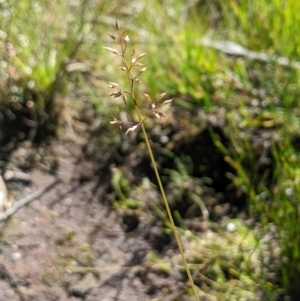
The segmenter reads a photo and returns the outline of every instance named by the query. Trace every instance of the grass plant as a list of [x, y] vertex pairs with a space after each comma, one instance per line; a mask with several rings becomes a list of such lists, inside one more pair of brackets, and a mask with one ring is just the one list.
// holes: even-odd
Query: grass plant
[[182, 257], [183, 263], [192, 289], [195, 299], [200, 301], [198, 291], [194, 283], [192, 275], [190, 271], [180, 238], [176, 228], [161, 179], [146, 130], [143, 123], [151, 116], [153, 115], [158, 118], [163, 117], [167, 117], [164, 113], [158, 110], [159, 108], [172, 102], [173, 99], [163, 100], [167, 93], [160, 94], [154, 102], [148, 94], [144, 93], [145, 100], [149, 102], [150, 108], [147, 114], [143, 117], [140, 110], [141, 106], [135, 92], [135, 83], [141, 83], [139, 76], [148, 69], [140, 62], [146, 53], [136, 55], [134, 48], [130, 53], [128, 58], [127, 51], [128, 43], [130, 39], [126, 32], [121, 30], [120, 24], [116, 21], [116, 28], [118, 32], [118, 35], [109, 34], [112, 40], [119, 44], [120, 50], [109, 47], [104, 48], [115, 55], [120, 57], [122, 64], [120, 68], [121, 72], [124, 72], [128, 80], [129, 89], [122, 88], [116, 83], [110, 81], [109, 88], [115, 90], [109, 94], [109, 95], [115, 98], [122, 97], [125, 105], [127, 105], [128, 97], [129, 96], [133, 102], [136, 114], [138, 118], [138, 122], [127, 121], [123, 121], [113, 117], [111, 123], [117, 125], [120, 131], [123, 126], [129, 126], [125, 134], [127, 134], [141, 127], [146, 145], [157, 180], [170, 223], [180, 253]]
[[[66, 1], [25, 1], [8, 1], [2, 9], [1, 28], [5, 29], [6, 57], [6, 78], [7, 84], [3, 92], [6, 106], [25, 112], [30, 113], [34, 125], [28, 122], [31, 127], [37, 127], [42, 125], [43, 136], [47, 131], [56, 132], [65, 108], [64, 100], [57, 99], [57, 95], [66, 91], [67, 83], [67, 67], [74, 59], [93, 25], [92, 16], [86, 11], [89, 6], [89, 0], [83, 1], [81, 5], [75, 5]], [[73, 13], [64, 18], [66, 7], [70, 7]]]

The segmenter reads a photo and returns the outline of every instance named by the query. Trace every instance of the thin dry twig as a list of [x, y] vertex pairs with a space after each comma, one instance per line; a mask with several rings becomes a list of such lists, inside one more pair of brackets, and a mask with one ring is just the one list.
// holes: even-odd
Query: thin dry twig
[[61, 181], [57, 180], [56, 180], [44, 188], [26, 196], [18, 201], [14, 203], [15, 204], [0, 215], [0, 222], [5, 221], [8, 217], [12, 215], [18, 210], [22, 207], [26, 205], [32, 201], [40, 197], [55, 186]]

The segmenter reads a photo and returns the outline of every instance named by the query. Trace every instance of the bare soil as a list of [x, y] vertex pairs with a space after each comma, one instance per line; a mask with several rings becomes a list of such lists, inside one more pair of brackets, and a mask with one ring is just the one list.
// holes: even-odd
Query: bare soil
[[[37, 145], [25, 140], [16, 144], [13, 149], [5, 148], [8, 144], [3, 144], [1, 156], [3, 171], [22, 171], [29, 175], [30, 181], [14, 179], [7, 182], [11, 205], [22, 197], [44, 188], [57, 179], [57, 184], [37, 199], [23, 207], [7, 220], [0, 224], [0, 300], [20, 301], [81, 300], [89, 301], [156, 300], [192, 300], [191, 296], [185, 295], [188, 284], [185, 272], [177, 268], [181, 263], [173, 237], [163, 230], [164, 223], [148, 204], [160, 202], [159, 193], [150, 185], [145, 185], [141, 195], [136, 194], [135, 198], [147, 204], [142, 210], [138, 208], [127, 209], [115, 208], [112, 201], [117, 197], [111, 184], [112, 164], [121, 168], [127, 179], [135, 185], [140, 185], [146, 178], [155, 182], [149, 161], [144, 154], [144, 148], [138, 133], [131, 146], [126, 136], [121, 144], [113, 146], [105, 145], [98, 137], [104, 135], [106, 128], [94, 132], [87, 130], [87, 125], [81, 124], [70, 129], [66, 128], [58, 138], [48, 137]], [[229, 183], [224, 174], [228, 168], [212, 143], [207, 130], [199, 130], [194, 136], [189, 136], [184, 133], [185, 123], [189, 122], [189, 117], [178, 116], [177, 122], [165, 127], [163, 132], [158, 133], [153, 128], [151, 136], [160, 168], [174, 168], [172, 159], [163, 160], [163, 141], [158, 141], [164, 135], [169, 137], [171, 142], [166, 147], [178, 154], [183, 152], [193, 157], [198, 165], [209, 160], [206, 176], [213, 176], [213, 171], [218, 165], [220, 173], [214, 177], [215, 187], [207, 187], [204, 199], [212, 217], [217, 219], [238, 209], [234, 206], [236, 198], [244, 199], [235, 191], [225, 191]], [[200, 215], [195, 219], [191, 219], [189, 224], [190, 229], [203, 234], [208, 229]], [[168, 266], [167, 270], [150, 259], [152, 253], [157, 254]], [[183, 214], [187, 212], [189, 205], [177, 208]], [[233, 200], [230, 206], [222, 200]], [[201, 129], [201, 119], [198, 115], [199, 121], [197, 126]], [[186, 122], [178, 122], [181, 117]]]

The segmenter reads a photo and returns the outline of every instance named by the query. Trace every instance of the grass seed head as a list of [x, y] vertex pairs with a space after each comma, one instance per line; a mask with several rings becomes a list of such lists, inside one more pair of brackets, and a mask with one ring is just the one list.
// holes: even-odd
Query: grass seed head
[[126, 132], [125, 134], [127, 135], [129, 133], [133, 131], [137, 128], [139, 124], [135, 125], [134, 126], [129, 128]]
[[109, 47], [103, 47], [103, 48], [116, 55], [121, 55], [117, 50]]
[[110, 34], [109, 35], [115, 42], [117, 39], [114, 35]]
[[147, 53], [143, 53], [141, 54], [137, 57], [137, 61], [143, 58], [146, 54]]
[[146, 98], [149, 102], [152, 102], [151, 98], [148, 94], [144, 93], [143, 93]]
[[119, 85], [118, 84], [113, 82], [109, 82], [109, 83], [108, 87], [111, 88], [119, 88]]
[[145, 67], [141, 69], [140, 72], [141, 73], [145, 72], [146, 71], [148, 67]]
[[[115, 98], [122, 96], [123, 101], [126, 106], [127, 104], [127, 96], [130, 95], [131, 96], [136, 107], [138, 107], [134, 94], [134, 83], [142, 83], [139, 77], [142, 73], [146, 71], [148, 67], [144, 67], [144, 65], [138, 61], [145, 57], [146, 53], [142, 53], [137, 56], [136, 55], [135, 49], [131, 50], [130, 55], [130, 59], [131, 60], [127, 61], [125, 54], [127, 50], [127, 44], [130, 40], [128, 35], [127, 35], [126, 31], [121, 31], [121, 28], [118, 22], [116, 20], [116, 28], [119, 34], [118, 39], [114, 34], [109, 34], [112, 40], [116, 41], [120, 46], [120, 50], [108, 47], [103, 47], [112, 53], [121, 57], [122, 65], [118, 68], [122, 71], [124, 71], [130, 82], [130, 88], [128, 91], [119, 86], [118, 84], [110, 81], [108, 87], [116, 90], [108, 94]], [[157, 105], [155, 104], [163, 99], [166, 95], [166, 93], [161, 93], [154, 102], [148, 94], [143, 93], [148, 102], [150, 102], [151, 106], [149, 110], [143, 119], [140, 115], [139, 118], [139, 122], [122, 122], [115, 118], [112, 119], [111, 124], [117, 125], [119, 130], [126, 124], [127, 125], [131, 124], [132, 126], [127, 129], [126, 135], [131, 132], [135, 130], [138, 126], [142, 124], [152, 115], [156, 116], [158, 118], [163, 117], [167, 117], [164, 113], [157, 111], [157, 108], [172, 102], [173, 99], [166, 100], [161, 103]], [[140, 67], [140, 68], [137, 74], [132, 74], [132, 67]]]

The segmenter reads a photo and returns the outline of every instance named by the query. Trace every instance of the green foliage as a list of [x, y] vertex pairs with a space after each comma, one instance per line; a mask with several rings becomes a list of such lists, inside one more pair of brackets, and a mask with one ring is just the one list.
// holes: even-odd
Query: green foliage
[[242, 40], [249, 49], [261, 51], [263, 49], [269, 52], [279, 55], [286, 55], [291, 59], [295, 59], [299, 58], [299, 36], [294, 34], [300, 30], [300, 15], [297, 13], [300, 8], [300, 3], [296, 0], [283, 1], [278, 0], [268, 1], [267, 0], [261, 1], [257, 0], [253, 1], [239, 1], [231, 0], [227, 2], [220, 1], [224, 19], [224, 23], [229, 25], [229, 29], [239, 29], [235, 33], [231, 30], [230, 34], [232, 38]]
[[[234, 182], [249, 198], [250, 203], [249, 212], [251, 216], [262, 223], [260, 227], [265, 228], [270, 223], [276, 226], [281, 252], [281, 264], [277, 266], [281, 284], [284, 291], [297, 289], [297, 285], [294, 280], [300, 278], [299, 259], [299, 231], [296, 225], [299, 218], [299, 185], [298, 156], [290, 138], [299, 135], [299, 69], [285, 68], [278, 66], [275, 61], [265, 64], [258, 64], [246, 62], [234, 62], [232, 70], [237, 74], [244, 90], [232, 90], [226, 94], [231, 96], [226, 106], [228, 110], [228, 125], [226, 131], [230, 139], [230, 148], [225, 148], [214, 133], [215, 144], [223, 151], [225, 158], [235, 170], [235, 175], [231, 175]], [[222, 15], [219, 34], [246, 47], [252, 50], [285, 57], [291, 60], [299, 59], [298, 35], [294, 34], [300, 29], [300, 21], [299, 16], [296, 12], [300, 4], [296, 1], [230, 1], [220, 3]], [[273, 134], [260, 143], [268, 145], [269, 158], [273, 161], [271, 170], [267, 168], [263, 173], [259, 167], [257, 149], [252, 133], [260, 131]], [[251, 96], [250, 103], [245, 93]]]
[[195, 209], [199, 208], [201, 213], [205, 220], [208, 220], [209, 214], [207, 209], [204, 203], [201, 198], [202, 194], [202, 186], [206, 184], [211, 184], [211, 179], [207, 178], [198, 178], [192, 176], [193, 168], [193, 163], [190, 157], [186, 156], [182, 156], [181, 158], [177, 157], [174, 158], [176, 169], [165, 169], [165, 173], [168, 177], [168, 181], [165, 189], [170, 192], [168, 198], [171, 204], [176, 204], [185, 203], [190, 206], [185, 214], [188, 216], [190, 211], [191, 212], [195, 211]]
[[272, 194], [273, 198], [272, 202], [269, 202], [269, 218], [277, 227], [280, 237], [282, 257], [281, 269], [282, 279], [284, 287], [295, 289], [298, 284], [297, 280], [300, 274], [300, 267], [299, 263], [300, 259], [300, 247], [298, 242], [300, 241], [300, 231], [296, 224], [299, 219], [300, 206], [299, 201], [300, 189], [299, 191], [300, 171], [299, 167], [300, 162], [300, 158], [297, 151], [291, 146], [289, 140], [287, 139], [281, 144], [276, 146], [274, 153], [277, 167], [275, 177], [277, 183], [273, 188]]
[[[1, 103], [21, 103], [33, 98], [39, 107], [48, 113], [49, 106], [58, 111], [65, 106], [64, 97], [66, 92], [70, 92], [71, 106], [75, 108], [90, 107], [101, 113], [94, 122], [100, 125], [104, 116], [133, 114], [133, 105], [126, 110], [119, 109], [122, 99], [107, 100], [107, 81], [117, 82], [122, 86], [127, 83], [122, 74], [116, 75], [114, 69], [117, 65], [102, 47], [107, 46], [107, 27], [111, 27], [117, 17], [128, 33], [134, 46], [139, 47], [140, 53], [147, 52], [144, 63], [150, 68], [144, 75], [140, 89], [154, 96], [162, 91], [177, 96], [176, 104], [192, 111], [196, 109], [226, 109], [226, 122], [224, 129], [230, 144], [226, 148], [216, 133], [211, 133], [217, 146], [234, 170], [228, 176], [241, 193], [245, 194], [249, 202], [249, 216], [258, 222], [258, 232], [267, 232], [270, 224], [275, 225], [278, 236], [273, 238], [280, 243], [280, 264], [276, 264], [279, 286], [283, 293], [295, 288], [300, 277], [299, 222], [299, 183], [300, 175], [298, 150], [290, 137], [299, 137], [299, 77], [299, 65], [281, 67], [277, 59], [283, 57], [292, 62], [300, 58], [300, 4], [299, 0], [187, 1], [172, 0], [164, 1], [122, 1], [122, 5], [116, 1], [87, 0], [79, 1], [45, 1], [1, 1], [0, 35], [1, 41]], [[257, 249], [253, 236], [249, 234], [251, 242], [246, 249], [227, 244], [225, 249], [220, 249], [212, 241], [207, 248], [212, 250], [201, 273], [213, 278], [218, 288], [217, 297], [221, 300], [230, 300], [233, 295], [238, 299], [242, 297], [240, 288], [246, 283], [249, 290], [249, 300], [254, 300], [255, 287], [259, 287], [272, 300], [276, 289], [272, 281], [258, 275], [252, 268], [259, 266], [262, 261], [256, 261], [242, 267], [238, 257]], [[177, 169], [168, 171], [170, 196], [179, 201], [185, 195], [200, 200], [203, 180], [191, 176], [193, 167], [189, 158], [174, 158]], [[141, 203], [133, 200], [132, 194], [135, 190], [122, 172], [118, 169], [111, 181], [116, 197], [114, 204], [117, 208], [130, 209], [140, 208]], [[233, 41], [252, 51], [265, 53], [272, 59], [267, 63], [244, 57], [227, 56], [221, 51], [205, 45], [205, 39], [212, 41]], [[254, 146], [253, 133], [268, 133], [272, 134], [264, 138], [269, 144], [265, 146], [273, 165], [262, 172], [257, 162], [262, 153]], [[85, 70], [68, 71], [71, 63], [82, 63]], [[120, 138], [102, 137], [104, 143], [118, 143]], [[198, 264], [204, 261], [201, 251], [194, 262]], [[51, 96], [54, 91], [60, 98], [57, 104]], [[70, 240], [73, 236], [72, 230], [65, 237]], [[222, 252], [234, 253], [232, 258]], [[79, 92], [72, 94], [74, 86]], [[228, 279], [228, 273], [236, 280]]]
[[118, 208], [122, 208], [123, 210], [132, 209], [137, 209], [142, 207], [142, 203], [138, 201], [134, 200], [130, 198], [131, 192], [132, 190], [130, 182], [124, 177], [123, 173], [120, 169], [114, 168], [114, 172], [111, 181], [111, 183], [116, 195], [116, 198], [113, 204], [116, 209]]
[[[84, 30], [87, 31], [84, 27], [84, 20], [78, 23], [78, 7], [72, 5], [66, 1], [25, 1], [11, 1], [4, 10], [5, 18], [2, 18], [2, 26], [6, 31], [7, 39], [11, 46], [10, 55], [10, 63], [14, 69], [16, 75], [23, 83], [23, 88], [28, 87], [37, 91], [50, 93], [56, 80], [60, 72], [64, 72], [64, 67], [67, 59], [69, 59], [75, 46], [80, 41]], [[45, 94], [41, 94], [37, 104], [44, 109]], [[69, 14], [65, 19], [66, 7], [73, 11], [73, 15]], [[23, 102], [23, 99], [18, 100]]]
[[156, 252], [151, 251], [147, 254], [147, 258], [152, 264], [152, 268], [153, 268], [167, 275], [171, 274], [170, 273], [171, 266], [170, 263], [164, 261], [159, 257], [154, 253]]

